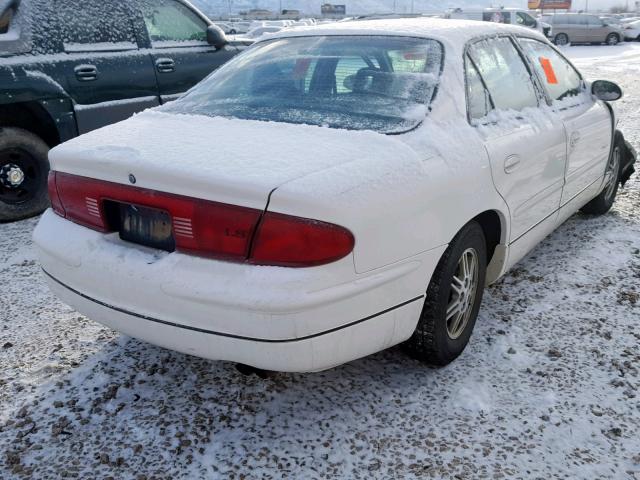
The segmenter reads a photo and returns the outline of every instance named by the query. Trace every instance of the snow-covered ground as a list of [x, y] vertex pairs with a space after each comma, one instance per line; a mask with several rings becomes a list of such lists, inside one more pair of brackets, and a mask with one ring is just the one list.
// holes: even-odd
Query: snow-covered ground
[[[429, 369], [405, 356], [398, 348], [318, 374], [281, 374], [269, 379], [241, 376], [231, 364], [204, 360], [168, 351], [122, 336], [83, 317], [54, 298], [45, 285], [29, 238], [36, 220], [0, 225], [0, 478], [148, 478], [355, 478], [613, 478], [640, 479], [640, 181], [635, 176], [621, 193], [612, 213], [598, 219], [578, 214], [545, 241], [500, 282], [488, 289], [470, 346], [456, 362], [440, 370]], [[611, 47], [569, 47], [565, 49], [590, 79], [607, 78], [621, 83], [627, 95], [618, 104], [623, 131], [638, 149], [640, 142], [640, 43]]]

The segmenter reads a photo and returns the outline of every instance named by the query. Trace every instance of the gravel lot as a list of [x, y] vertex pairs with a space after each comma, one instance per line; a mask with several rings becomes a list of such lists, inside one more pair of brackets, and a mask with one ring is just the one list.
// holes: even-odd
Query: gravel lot
[[[621, 193], [612, 213], [598, 219], [576, 214], [488, 292], [470, 345], [458, 361], [440, 370], [429, 369], [393, 349], [326, 372], [311, 374], [282, 374], [266, 379], [238, 374], [232, 364], [208, 361], [168, 351], [120, 335], [85, 318], [51, 296], [43, 280], [30, 240], [36, 219], [0, 226], [0, 478], [113, 478], [117, 479], [188, 478], [615, 478], [640, 480], [640, 181], [636, 175]], [[640, 148], [640, 44], [627, 44], [616, 47], [570, 47], [566, 49], [590, 79], [607, 78], [620, 82], [627, 95], [618, 105], [626, 138]]]

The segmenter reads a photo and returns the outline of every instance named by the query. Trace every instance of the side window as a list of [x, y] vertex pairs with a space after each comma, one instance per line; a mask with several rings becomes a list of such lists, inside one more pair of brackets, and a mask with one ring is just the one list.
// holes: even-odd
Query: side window
[[511, 24], [511, 16], [510, 12], [497, 11], [493, 12], [483, 12], [483, 20], [496, 23], [500, 23]]
[[529, 15], [523, 12], [516, 12], [516, 24], [534, 28], [535, 26], [536, 28], [537, 23], [535, 19]]
[[10, 8], [0, 15], [0, 35], [8, 33], [10, 27], [14, 12], [13, 8]]
[[106, 2], [99, 0], [53, 0], [62, 31], [62, 35], [65, 51], [69, 52], [80, 51], [121, 50], [128, 50], [137, 48], [131, 13], [125, 2]]
[[195, 42], [199, 43], [206, 42], [206, 36], [207, 24], [194, 12], [184, 5], [174, 0], [160, 0], [156, 1], [148, 1], [142, 2], [142, 8], [145, 22], [150, 38], [153, 43], [162, 42], [180, 42], [184, 43]]
[[490, 96], [485, 88], [481, 78], [473, 63], [468, 55], [465, 55], [465, 62], [466, 91], [467, 95], [469, 115], [470, 119], [479, 119], [485, 117], [492, 109], [492, 105]]
[[574, 15], [570, 17], [574, 20], [570, 23], [580, 26], [586, 26], [588, 23], [588, 17], [587, 17], [583, 15]]
[[566, 97], [578, 95], [580, 93], [582, 85], [582, 79], [576, 70], [559, 54], [553, 49], [547, 45], [539, 41], [526, 38], [520, 38], [519, 42], [526, 54], [529, 58], [549, 95], [554, 100], [560, 100]]
[[602, 27], [604, 23], [601, 19], [593, 16], [589, 16], [591, 17], [588, 17], [588, 25], [591, 26]]
[[495, 108], [499, 110], [514, 110], [519, 111], [525, 108], [538, 106], [538, 97], [530, 73], [511, 40], [505, 36], [473, 43], [469, 49], [469, 53], [492, 98]]

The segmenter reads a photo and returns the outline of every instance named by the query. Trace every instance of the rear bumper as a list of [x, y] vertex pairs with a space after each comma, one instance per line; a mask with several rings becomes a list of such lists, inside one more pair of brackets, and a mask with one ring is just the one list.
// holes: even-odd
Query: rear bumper
[[406, 339], [412, 334], [420, 314], [425, 289], [444, 247], [436, 249], [366, 275], [355, 275], [352, 256], [322, 267], [296, 269], [236, 264], [159, 251], [124, 243], [117, 236], [101, 234], [69, 222], [48, 211], [42, 218], [34, 233], [34, 240], [39, 250], [42, 265], [52, 290], [64, 301], [89, 317], [126, 334], [171, 349], [207, 358], [234, 361], [276, 371], [312, 371], [325, 369], [381, 350]]

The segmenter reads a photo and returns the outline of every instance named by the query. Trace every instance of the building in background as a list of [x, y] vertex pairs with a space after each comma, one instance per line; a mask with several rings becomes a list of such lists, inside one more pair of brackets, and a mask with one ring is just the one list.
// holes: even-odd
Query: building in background
[[296, 20], [300, 19], [302, 15], [301, 14], [300, 10], [292, 9], [282, 9], [281, 12], [280, 19], [291, 19]]
[[337, 5], [326, 3], [321, 5], [321, 13], [323, 17], [330, 18], [341, 18], [346, 16], [346, 5]]
[[572, 0], [528, 0], [528, 6], [529, 10], [567, 10], [571, 9]]
[[248, 20], [255, 20], [270, 19], [275, 17], [274, 13], [269, 10], [263, 9], [252, 9], [247, 12], [239, 12], [243, 17]]

